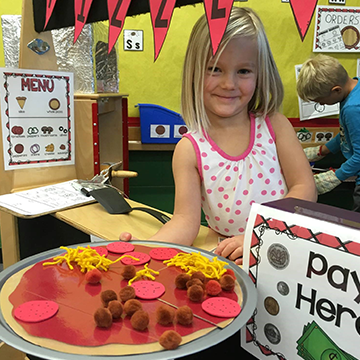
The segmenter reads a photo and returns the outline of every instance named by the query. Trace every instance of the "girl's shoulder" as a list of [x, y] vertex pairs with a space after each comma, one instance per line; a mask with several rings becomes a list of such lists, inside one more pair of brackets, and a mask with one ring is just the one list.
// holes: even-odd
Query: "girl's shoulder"
[[292, 126], [290, 122], [286, 116], [279, 112], [277, 112], [273, 114], [266, 117], [271, 124], [272, 128], [273, 126], [274, 131], [280, 127], [282, 127], [287, 126], [285, 127]]

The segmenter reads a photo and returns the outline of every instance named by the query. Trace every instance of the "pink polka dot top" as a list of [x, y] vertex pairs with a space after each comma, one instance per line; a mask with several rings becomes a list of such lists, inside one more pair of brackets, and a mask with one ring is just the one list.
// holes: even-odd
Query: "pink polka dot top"
[[283, 198], [287, 192], [287, 188], [278, 159], [275, 141], [275, 135], [268, 117], [255, 118], [254, 114], [250, 114], [251, 124], [251, 137], [247, 150], [239, 156], [230, 156], [220, 149], [210, 137], [195, 131], [184, 134], [192, 143], [196, 153], [199, 172], [202, 183], [202, 207], [209, 226], [214, 230], [227, 237], [243, 234], [245, 229], [252, 203], [262, 203]]

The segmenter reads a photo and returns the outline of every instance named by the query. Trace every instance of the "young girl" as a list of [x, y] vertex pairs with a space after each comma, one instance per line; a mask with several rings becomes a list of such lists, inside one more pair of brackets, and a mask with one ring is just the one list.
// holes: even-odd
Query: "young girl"
[[[225, 33], [216, 55], [212, 56], [208, 26], [205, 14], [198, 20], [191, 33], [184, 64], [182, 86], [182, 115], [190, 131], [178, 143], [173, 154], [173, 171], [175, 183], [175, 204], [173, 217], [150, 239], [188, 245], [192, 244], [199, 231], [202, 207], [209, 226], [225, 239], [218, 246], [215, 253], [241, 264], [243, 238], [252, 202], [262, 203], [286, 197], [294, 197], [316, 202], [317, 197], [312, 172], [292, 126], [284, 116], [277, 112], [283, 100], [283, 88], [261, 20], [250, 8], [233, 7]], [[120, 240], [131, 240], [131, 233], [121, 233]]]

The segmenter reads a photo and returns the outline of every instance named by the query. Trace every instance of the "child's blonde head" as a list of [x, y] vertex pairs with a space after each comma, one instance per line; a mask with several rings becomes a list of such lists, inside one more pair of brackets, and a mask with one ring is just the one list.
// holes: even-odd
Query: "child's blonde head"
[[335, 86], [344, 86], [348, 78], [348, 74], [347, 72], [337, 59], [323, 54], [318, 55], [305, 61], [299, 73], [297, 81], [297, 90], [299, 97], [305, 101], [310, 101], [319, 98], [329, 96], [332, 88]]
[[[235, 37], [249, 37], [256, 41], [258, 50], [257, 69], [257, 81], [255, 93], [248, 105], [248, 111], [255, 113], [255, 115], [270, 115], [278, 110], [283, 100], [283, 87], [268, 41], [262, 22], [255, 12], [251, 9], [244, 7], [233, 7], [229, 19], [227, 27], [215, 57], [215, 63], [228, 43]], [[205, 13], [195, 24], [191, 33], [185, 58], [183, 72], [181, 103], [182, 115], [190, 130], [208, 129], [210, 124], [205, 110], [203, 97], [204, 79], [207, 65], [212, 58], [212, 54], [209, 30]]]

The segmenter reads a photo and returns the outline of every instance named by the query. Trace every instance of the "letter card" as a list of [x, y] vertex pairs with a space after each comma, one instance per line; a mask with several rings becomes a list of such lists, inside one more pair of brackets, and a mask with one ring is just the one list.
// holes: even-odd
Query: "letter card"
[[244, 247], [244, 269], [252, 279], [258, 291], [258, 299], [257, 308], [245, 327], [241, 331], [241, 346], [259, 359], [276, 360], [314, 359], [318, 360], [337, 359], [360, 359], [360, 243], [360, 214], [320, 204], [289, 198], [261, 205], [253, 203], [246, 231]]

